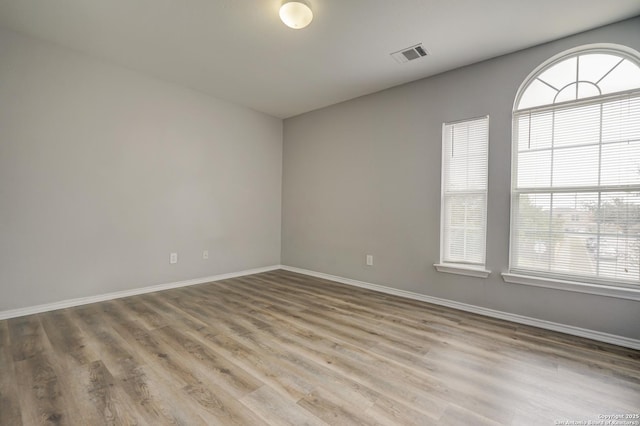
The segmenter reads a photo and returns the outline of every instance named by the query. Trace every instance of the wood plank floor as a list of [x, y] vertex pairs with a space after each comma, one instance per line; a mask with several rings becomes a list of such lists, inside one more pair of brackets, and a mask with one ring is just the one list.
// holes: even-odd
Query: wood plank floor
[[552, 425], [559, 421], [598, 421], [600, 415], [640, 413], [640, 352], [352, 287], [284, 271], [272, 272], [0, 321], [0, 425], [66, 424], [71, 425], [129, 424], [348, 425], [353, 424], [446, 425]]

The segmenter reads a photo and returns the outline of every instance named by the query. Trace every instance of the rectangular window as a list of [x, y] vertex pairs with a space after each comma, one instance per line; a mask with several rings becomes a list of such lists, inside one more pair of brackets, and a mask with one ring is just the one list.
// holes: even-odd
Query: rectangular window
[[640, 96], [635, 94], [581, 102], [565, 105], [553, 105], [514, 113], [514, 133], [511, 250], [511, 273], [595, 283], [623, 285], [637, 284], [640, 280]]
[[487, 197], [488, 177], [488, 130], [489, 116], [480, 118], [452, 123], [444, 123], [443, 128], [442, 180], [441, 223], [441, 254], [440, 265], [458, 264], [462, 267], [466, 266], [472, 269], [484, 269], [486, 249]]

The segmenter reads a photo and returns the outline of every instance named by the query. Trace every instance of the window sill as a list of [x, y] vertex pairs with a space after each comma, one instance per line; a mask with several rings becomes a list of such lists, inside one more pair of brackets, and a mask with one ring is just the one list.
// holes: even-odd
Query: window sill
[[510, 273], [502, 273], [503, 280], [508, 283], [556, 289], [560, 290], [583, 293], [630, 300], [640, 301], [640, 288], [636, 289], [624, 287], [619, 287], [611, 285], [604, 285], [584, 283], [563, 280]]
[[487, 278], [491, 272], [491, 271], [484, 269], [484, 267], [475, 267], [470, 265], [458, 264], [434, 264], [434, 266], [438, 272], [441, 272], [455, 274], [469, 276], [481, 278]]

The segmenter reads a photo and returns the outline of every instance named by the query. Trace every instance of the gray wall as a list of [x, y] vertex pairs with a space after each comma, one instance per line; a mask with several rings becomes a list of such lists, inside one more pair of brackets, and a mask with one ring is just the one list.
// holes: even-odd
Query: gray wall
[[[567, 49], [589, 43], [618, 43], [640, 50], [640, 18], [631, 20], [498, 58], [285, 120], [284, 125], [282, 264], [317, 271], [488, 308], [633, 338], [640, 339], [640, 302], [504, 283], [500, 274], [508, 269], [511, 131], [511, 113], [517, 89], [531, 71], [550, 57]], [[487, 266], [493, 272], [487, 280], [435, 272], [433, 265], [439, 261], [441, 127], [443, 122], [480, 116], [490, 114], [490, 134]], [[365, 267], [365, 254], [374, 254], [374, 267]]]
[[[247, 109], [224, 102], [4, 30], [0, 34], [0, 311], [69, 299], [278, 264], [280, 260], [282, 121]], [[169, 265], [169, 252], [179, 252], [179, 264]], [[208, 261], [201, 259], [205, 248], [211, 253]]]

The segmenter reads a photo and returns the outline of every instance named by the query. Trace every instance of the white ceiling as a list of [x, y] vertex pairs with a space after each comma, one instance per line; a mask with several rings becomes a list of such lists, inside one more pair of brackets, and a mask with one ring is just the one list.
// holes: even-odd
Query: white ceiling
[[[293, 30], [284, 26], [278, 16], [279, 0], [0, 0], [0, 26], [40, 38], [228, 100], [277, 117], [284, 118], [565, 36], [635, 16], [640, 14], [640, 0], [310, 0], [315, 16], [310, 26], [302, 30]], [[433, 56], [405, 64], [397, 64], [388, 54], [420, 42], [424, 44]]]

